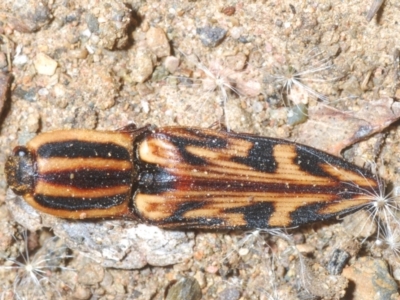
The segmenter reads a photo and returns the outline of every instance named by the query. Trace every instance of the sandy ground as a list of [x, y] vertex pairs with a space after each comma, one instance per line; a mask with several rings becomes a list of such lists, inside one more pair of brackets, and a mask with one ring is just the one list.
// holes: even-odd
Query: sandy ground
[[[13, 77], [9, 98], [2, 104], [0, 146], [0, 256], [4, 265], [0, 270], [0, 299], [342, 299], [398, 299], [400, 228], [394, 218], [389, 222], [386, 215], [380, 215], [382, 222], [377, 226], [364, 211], [341, 220], [304, 226], [285, 232], [244, 232], [166, 231], [128, 221], [70, 222], [39, 214], [7, 190], [3, 163], [16, 145], [24, 144], [38, 133], [58, 129], [84, 128], [113, 130], [132, 123], [142, 126], [147, 124], [209, 127], [221, 122], [231, 130], [293, 140], [322, 149], [375, 172], [384, 180], [395, 197], [398, 193], [400, 162], [397, 157], [400, 132], [396, 122], [400, 116], [399, 61], [399, 34], [400, 4], [394, 0], [387, 0], [368, 23], [367, 17], [372, 1], [219, 1], [86, 1], [6, 1], [0, 2], [0, 69]], [[30, 267], [44, 271], [36, 283], [30, 276]], [[11, 259], [18, 258], [23, 264], [18, 270]], [[387, 212], [396, 214], [397, 210], [390, 206]], [[30, 260], [24, 263], [21, 252]], [[24, 236], [24, 228], [31, 231]]]

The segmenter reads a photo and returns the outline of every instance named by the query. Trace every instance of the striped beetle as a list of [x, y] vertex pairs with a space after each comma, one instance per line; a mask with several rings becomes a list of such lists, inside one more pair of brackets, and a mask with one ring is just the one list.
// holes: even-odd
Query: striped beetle
[[5, 165], [8, 183], [15, 193], [23, 196], [30, 205], [43, 212], [63, 218], [80, 219], [89, 218], [126, 217], [163, 227], [178, 228], [210, 228], [229, 229], [234, 228], [247, 229], [295, 226], [331, 218], [359, 209], [371, 202], [371, 195], [378, 194], [379, 182], [373, 174], [342, 159], [313, 148], [285, 140], [240, 133], [188, 127], [170, 127], [156, 128], [150, 125], [140, 128], [129, 126], [117, 131], [65, 130], [42, 133], [27, 143], [26, 147], [17, 146]]

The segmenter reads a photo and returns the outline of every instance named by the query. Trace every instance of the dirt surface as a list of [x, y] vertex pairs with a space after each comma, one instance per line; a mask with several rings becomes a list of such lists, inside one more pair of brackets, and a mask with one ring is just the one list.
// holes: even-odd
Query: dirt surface
[[[135, 122], [139, 127], [147, 124], [209, 127], [221, 122], [231, 130], [293, 140], [322, 149], [375, 172], [382, 178], [394, 196], [398, 195], [400, 162], [398, 158], [400, 131], [397, 121], [400, 117], [399, 58], [399, 34], [400, 4], [394, 0], [386, 0], [368, 23], [369, 9], [381, 1], [217, 1], [86, 1], [61, 1], [5, 0], [0, 2], [0, 72], [13, 78], [11, 86], [0, 84], [0, 148], [0, 257], [4, 266], [0, 267], [0, 299], [7, 299], [202, 299], [400, 299], [397, 293], [400, 276], [400, 226], [397, 221], [397, 202], [391, 202], [385, 214], [380, 212], [381, 223], [368, 222], [370, 215], [354, 215], [345, 220], [306, 226], [288, 231], [244, 232], [165, 231], [128, 221], [106, 220], [95, 223], [70, 222], [39, 214], [6, 189], [4, 162], [15, 146], [24, 144], [38, 133], [58, 129], [82, 128], [113, 130]], [[31, 269], [45, 271], [35, 283]], [[327, 265], [333, 270], [346, 270], [341, 274], [329, 274]], [[361, 284], [371, 282], [368, 290], [363, 290]], [[16, 257], [23, 266], [14, 269]]]

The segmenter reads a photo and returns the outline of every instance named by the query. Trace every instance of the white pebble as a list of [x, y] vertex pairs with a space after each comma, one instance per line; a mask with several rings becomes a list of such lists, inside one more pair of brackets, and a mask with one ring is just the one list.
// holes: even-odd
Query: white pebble
[[398, 281], [400, 281], [400, 269], [396, 268], [398, 269], [395, 269], [393, 273], [393, 277]]
[[46, 88], [42, 88], [38, 90], [38, 95], [43, 96], [47, 96], [49, 93], [48, 89]]
[[91, 31], [88, 29], [87, 29], [81, 32], [81, 34], [82, 36], [86, 37], [90, 37], [91, 35]]
[[164, 65], [165, 67], [171, 74], [175, 72], [179, 65], [179, 59], [173, 56], [168, 56], [165, 60]]
[[240, 27], [236, 26], [230, 29], [230, 34], [233, 39], [239, 39], [242, 34], [243, 30], [243, 27]]
[[36, 70], [38, 74], [42, 75], [46, 75], [50, 76], [54, 75], [55, 72], [57, 67], [57, 62], [47, 55], [43, 53], [38, 53], [34, 61], [34, 65]]
[[240, 248], [238, 252], [240, 256], [244, 256], [248, 254], [249, 253], [249, 249], [245, 248]]
[[87, 50], [90, 54], [94, 54], [95, 52], [95, 51], [94, 47], [90, 46], [91, 45], [87, 45], [85, 46]]
[[24, 54], [20, 54], [22, 55], [16, 55], [13, 60], [13, 64], [16, 65], [21, 65], [19, 66], [25, 65], [28, 61], [28, 57]]
[[150, 110], [149, 106], [149, 103], [147, 101], [143, 101], [142, 99], [141, 103], [142, 107], [142, 111], [147, 114], [147, 112], [148, 114]]

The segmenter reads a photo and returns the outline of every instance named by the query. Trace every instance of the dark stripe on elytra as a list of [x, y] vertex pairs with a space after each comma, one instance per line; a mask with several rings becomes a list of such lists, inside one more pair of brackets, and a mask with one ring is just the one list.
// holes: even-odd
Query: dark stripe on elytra
[[172, 134], [171, 137], [185, 140], [191, 145], [199, 147], [204, 147], [214, 149], [220, 149], [227, 148], [228, 144], [227, 139], [219, 136], [207, 134], [206, 132], [201, 130], [187, 128], [182, 131], [188, 132], [191, 135], [195, 136], [196, 138], [194, 139], [178, 137], [174, 137]]
[[333, 176], [324, 171], [321, 167], [322, 165], [326, 164], [341, 168], [345, 170], [351, 171], [355, 173], [371, 179], [376, 180], [375, 179], [372, 173], [365, 169], [360, 168], [338, 157], [329, 154], [311, 147], [296, 144], [296, 149], [297, 155], [293, 162], [298, 165], [299, 165], [301, 170], [313, 175], [318, 176], [328, 177], [328, 178]]
[[269, 173], [273, 173], [277, 171], [278, 166], [275, 159], [273, 154], [274, 148], [277, 144], [275, 141], [262, 139], [261, 138], [256, 141], [252, 141], [253, 145], [249, 151], [247, 157], [241, 157], [237, 156], [231, 158], [231, 160], [238, 163], [243, 164], [257, 171]]
[[53, 209], [57, 209], [69, 211], [74, 211], [96, 209], [105, 209], [122, 204], [130, 195], [130, 193], [124, 193], [106, 197], [85, 198], [73, 197], [67, 197], [51, 196], [39, 194], [35, 194], [34, 198], [36, 202], [44, 207]]
[[129, 151], [125, 148], [116, 144], [112, 143], [105, 143], [91, 142], [76, 140], [70, 140], [62, 142], [53, 142], [47, 143], [39, 147], [37, 151], [39, 157], [48, 158], [56, 157], [71, 158], [103, 158], [121, 160], [130, 160], [130, 156]]
[[255, 229], [253, 228], [263, 229], [268, 228], [269, 219], [273, 212], [275, 211], [273, 203], [267, 202], [255, 203], [247, 206], [225, 209], [224, 208], [223, 213], [243, 214], [244, 219], [246, 222], [246, 226], [240, 228], [244, 229]]
[[170, 217], [162, 220], [163, 221], [150, 221], [150, 224], [164, 227], [169, 228], [179, 229], [180, 228], [184, 229], [197, 228], [205, 228], [209, 229], [214, 226], [217, 229], [223, 226], [223, 229], [233, 229], [237, 226], [225, 226], [223, 219], [219, 218], [204, 217], [190, 218], [183, 218], [185, 217], [175, 219], [174, 217]]
[[[312, 203], [314, 204], [305, 205], [298, 208], [294, 211], [290, 213], [290, 217], [292, 221], [290, 226], [296, 226], [313, 222], [320, 221], [328, 220], [348, 213], [353, 212], [362, 208], [362, 204], [358, 207], [350, 207], [339, 212], [327, 214], [320, 214], [319, 211], [324, 208], [329, 207], [329, 203]], [[335, 205], [335, 202], [331, 203]]]
[[173, 144], [179, 150], [180, 154], [186, 163], [197, 166], [204, 166], [208, 164], [207, 160], [192, 154], [185, 149], [189, 146], [192, 146], [209, 149], [222, 149], [227, 147], [228, 143], [226, 139], [218, 137], [214, 135], [208, 135], [203, 132], [192, 129], [186, 129], [182, 132], [187, 132], [191, 135], [197, 136], [196, 138], [184, 137], [180, 136], [176, 136], [172, 134], [163, 132], [157, 132], [154, 136], [154, 138], [168, 141]]
[[173, 224], [173, 225], [181, 223], [185, 225], [183, 226], [188, 228], [192, 227], [198, 227], [205, 226], [209, 227], [215, 225], [219, 225], [223, 223], [223, 220], [219, 218], [203, 217], [191, 218], [187, 218], [183, 216], [186, 213], [193, 210], [201, 209], [205, 204], [200, 202], [189, 202], [187, 203], [183, 203], [177, 207], [177, 208], [174, 212], [174, 214], [167, 218], [165, 218], [161, 221], [156, 223], [163, 225]]
[[205, 195], [208, 192], [233, 192], [241, 193], [246, 192], [266, 192], [286, 194], [298, 194], [311, 193], [316, 195], [321, 194], [337, 195], [339, 199], [350, 199], [357, 195], [366, 193], [367, 191], [374, 192], [374, 189], [370, 187], [358, 187], [350, 182], [338, 182], [334, 181], [331, 186], [327, 186], [313, 185], [305, 181], [304, 185], [289, 184], [289, 189], [285, 183], [261, 183], [243, 180], [238, 180], [206, 179], [208, 178], [201, 179], [172, 175], [164, 169], [150, 164], [139, 165], [138, 173], [140, 174], [137, 185], [141, 193], [146, 194], [160, 194], [176, 190], [179, 191], [204, 191]]
[[[55, 172], [43, 173], [39, 174], [38, 179], [45, 182], [62, 186], [72, 186], [77, 188], [86, 189], [91, 189], [112, 187], [124, 185], [132, 185], [132, 173], [131, 169], [122, 171], [120, 170], [112, 170], [108, 169], [106, 170], [82, 169], [74, 170], [69, 171]], [[73, 174], [73, 178], [71, 180], [71, 174]]]

